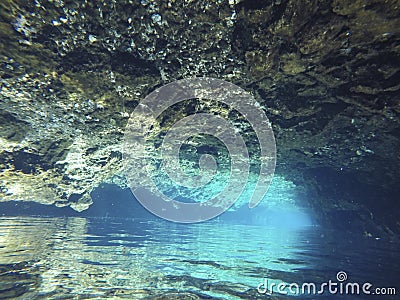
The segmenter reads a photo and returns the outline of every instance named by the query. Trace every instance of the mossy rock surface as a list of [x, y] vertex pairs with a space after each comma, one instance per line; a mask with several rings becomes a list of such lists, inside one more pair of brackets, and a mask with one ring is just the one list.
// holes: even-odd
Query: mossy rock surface
[[[322, 219], [330, 214], [332, 207], [346, 208], [350, 203], [373, 214], [376, 220], [400, 232], [395, 198], [399, 191], [400, 107], [400, 2], [395, 0], [353, 1], [346, 0], [302, 1], [289, 0], [273, 1], [190, 1], [122, 1], [98, 3], [87, 1], [8, 1], [0, 3], [0, 78], [0, 130], [1, 200], [32, 200], [50, 204], [68, 205], [80, 211], [91, 205], [90, 192], [102, 182], [117, 182], [125, 188], [121, 175], [121, 149], [123, 134], [129, 115], [143, 98], [157, 87], [177, 79], [198, 76], [216, 77], [232, 82], [253, 93], [272, 122], [278, 149], [277, 172], [310, 190], [316, 197], [310, 197]], [[172, 121], [188, 114], [200, 111], [199, 106], [183, 106], [167, 120]], [[232, 113], [226, 108], [217, 106], [208, 110], [224, 115]], [[377, 192], [366, 194], [362, 192], [370, 189]]]

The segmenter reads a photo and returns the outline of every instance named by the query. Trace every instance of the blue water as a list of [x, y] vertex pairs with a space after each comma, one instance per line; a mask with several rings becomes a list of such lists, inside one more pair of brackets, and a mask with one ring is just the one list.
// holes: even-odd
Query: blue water
[[282, 295], [272, 288], [272, 296], [258, 292], [256, 287], [267, 280], [268, 284], [312, 282], [318, 284], [336, 279], [338, 271], [346, 272], [348, 278], [346, 282], [370, 282], [374, 287], [396, 287], [399, 294], [400, 264], [397, 241], [360, 234], [334, 232], [317, 226], [282, 227], [241, 225], [219, 220], [192, 225], [178, 224], [160, 220], [73, 217], [67, 218], [1, 217], [0, 222], [0, 299], [250, 299], [398, 299], [398, 296], [334, 295], [327, 293], [320, 295]]

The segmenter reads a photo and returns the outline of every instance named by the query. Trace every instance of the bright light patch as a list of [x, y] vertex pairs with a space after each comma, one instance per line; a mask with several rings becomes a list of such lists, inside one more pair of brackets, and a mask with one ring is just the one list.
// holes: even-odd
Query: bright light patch
[[274, 227], [293, 228], [299, 228], [313, 225], [312, 219], [307, 209], [307, 203], [303, 203], [301, 197], [301, 190], [293, 182], [286, 180], [283, 176], [276, 175], [273, 180], [266, 195], [261, 203], [256, 208], [248, 209], [248, 199], [252, 191], [252, 183], [250, 182], [242, 195], [236, 205], [229, 210], [225, 217], [227, 220], [254, 225], [262, 225]]

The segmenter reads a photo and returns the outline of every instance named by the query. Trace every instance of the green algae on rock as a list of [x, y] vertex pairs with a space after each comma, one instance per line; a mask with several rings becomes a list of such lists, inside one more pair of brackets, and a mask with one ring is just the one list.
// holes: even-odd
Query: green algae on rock
[[[146, 95], [160, 85], [177, 79], [198, 76], [216, 77], [230, 81], [252, 92], [273, 124], [278, 150], [277, 172], [316, 193], [310, 200], [322, 219], [329, 219], [334, 210], [348, 209], [350, 203], [366, 217], [373, 212], [375, 222], [381, 222], [393, 230], [400, 231], [396, 218], [394, 195], [398, 194], [400, 136], [400, 85], [398, 80], [400, 69], [400, 2], [395, 0], [351, 1], [346, 0], [302, 1], [289, 0], [271, 1], [252, 0], [232, 1], [113, 1], [109, 2], [77, 1], [32, 1], [7, 0], [0, 3], [0, 74], [1, 78], [0, 103], [0, 180], [0, 200], [28, 200], [85, 210], [91, 202], [90, 192], [102, 182], [114, 182], [126, 188], [121, 169], [121, 146], [124, 129], [131, 112]], [[175, 114], [164, 120], [173, 122], [184, 115], [200, 111], [200, 106], [182, 104]], [[219, 114], [235, 116], [225, 107], [215, 105], [207, 109]], [[361, 192], [368, 186], [377, 192], [366, 195]], [[167, 129], [160, 125], [160, 132], [153, 132], [156, 139]], [[346, 182], [358, 187], [358, 192], [352, 193]]]

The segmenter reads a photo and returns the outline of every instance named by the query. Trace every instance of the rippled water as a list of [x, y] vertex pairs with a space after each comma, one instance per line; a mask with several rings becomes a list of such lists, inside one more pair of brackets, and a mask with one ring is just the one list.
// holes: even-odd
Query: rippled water
[[[261, 283], [296, 283], [313, 282], [318, 284], [332, 280], [337, 281], [336, 276], [339, 271], [347, 272], [347, 282], [370, 282], [375, 287], [397, 287], [400, 278], [399, 243], [365, 235], [337, 234], [315, 227], [283, 229], [260, 226], [236, 225], [215, 221], [198, 224], [182, 225], [160, 220], [153, 221], [121, 219], [2, 217], [0, 221], [0, 298], [33, 299], [86, 299], [90, 298], [165, 299], [291, 299], [313, 299], [317, 298], [332, 299], [365, 299], [366, 295], [331, 295], [326, 292], [322, 295], [283, 295], [274, 290], [272, 296], [257, 292], [257, 286]], [[374, 296], [378, 299], [399, 299], [394, 296]]]

